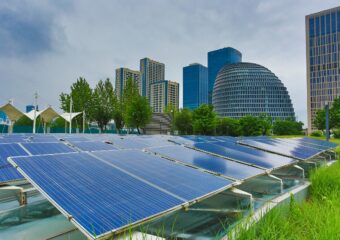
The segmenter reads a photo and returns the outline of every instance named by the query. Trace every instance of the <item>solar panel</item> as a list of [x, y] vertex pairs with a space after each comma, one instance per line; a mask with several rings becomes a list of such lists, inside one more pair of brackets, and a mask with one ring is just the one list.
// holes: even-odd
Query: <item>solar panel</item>
[[279, 143], [274, 141], [268, 140], [267, 141], [263, 140], [259, 141], [260, 140], [241, 140], [243, 141], [239, 141], [239, 143], [250, 146], [279, 154], [296, 158], [301, 160], [305, 160], [313, 157], [322, 152], [321, 150], [315, 149], [299, 146], [290, 146], [282, 144]]
[[283, 139], [279, 138], [281, 139], [274, 139], [278, 142], [284, 144], [289, 144], [295, 146], [301, 146], [311, 148], [322, 150], [328, 150], [331, 149], [327, 146], [322, 145], [318, 145], [305, 141], [301, 141], [294, 139], [289, 139], [287, 138]]
[[88, 141], [86, 142], [71, 142], [72, 144], [78, 148], [83, 151], [93, 151], [110, 150], [114, 150], [118, 149], [111, 144], [108, 144], [103, 142], [97, 141]]
[[22, 143], [22, 146], [26, 149], [33, 155], [51, 154], [64, 153], [76, 152], [68, 146], [62, 143]]
[[329, 142], [322, 140], [315, 139], [309, 138], [302, 138], [298, 139], [294, 139], [299, 141], [302, 142], [307, 142], [318, 145], [330, 147], [328, 148], [334, 148], [338, 146], [339, 146], [339, 145], [335, 143]]
[[148, 147], [148, 145], [141, 142], [137, 141], [133, 139], [127, 138], [113, 137], [112, 140], [113, 145], [123, 149], [143, 149], [147, 147]]
[[24, 179], [24, 177], [11, 165], [5, 165], [0, 167], [0, 183], [4, 183], [19, 180]]
[[12, 143], [8, 144], [0, 144], [0, 166], [9, 165], [7, 158], [13, 156], [27, 156], [28, 154], [19, 144], [15, 143]]
[[195, 148], [208, 152], [239, 161], [248, 164], [253, 165], [267, 169], [273, 169], [292, 164], [296, 161], [290, 158], [279, 156], [261, 151], [252, 149], [232, 143], [223, 142], [225, 143], [203, 143], [205, 144], [199, 143], [194, 145]]
[[120, 150], [118, 151], [107, 151], [92, 153], [95, 155], [111, 164], [113, 164], [118, 167], [152, 183], [188, 201], [190, 201], [226, 187], [232, 183], [232, 181], [216, 177], [210, 174], [201, 172], [196, 169], [190, 168], [156, 156], [148, 154], [138, 150]]
[[87, 141], [92, 140], [88, 138], [83, 136], [79, 136], [75, 135], [76, 136], [63, 136], [62, 139], [68, 141], [80, 141], [78, 142], [83, 141]]
[[51, 135], [34, 135], [29, 138], [30, 143], [31, 142], [39, 143], [52, 142], [59, 142], [60, 140], [55, 137]]
[[200, 168], [223, 175], [229, 177], [236, 179], [242, 180], [259, 175], [265, 173], [265, 171], [261, 169], [242, 164], [237, 162], [231, 161], [191, 149], [176, 145], [175, 146], [157, 147], [153, 148], [149, 148], [150, 151], [157, 153], [169, 158]]
[[74, 223], [78, 226], [80, 230], [90, 238], [100, 237], [134, 223], [140, 222], [149, 218], [180, 207], [185, 201], [143, 181], [107, 164], [86, 153], [75, 153], [71, 154], [65, 154], [41, 156], [35, 156], [14, 158], [12, 163], [17, 165], [19, 169], [32, 184], [40, 191], [65, 215]]

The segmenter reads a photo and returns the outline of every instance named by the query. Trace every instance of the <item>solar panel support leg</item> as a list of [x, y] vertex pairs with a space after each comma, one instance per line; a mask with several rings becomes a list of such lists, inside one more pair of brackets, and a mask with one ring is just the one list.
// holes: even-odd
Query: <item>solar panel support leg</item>
[[19, 205], [22, 206], [27, 204], [27, 192], [22, 192], [22, 190], [19, 194]]

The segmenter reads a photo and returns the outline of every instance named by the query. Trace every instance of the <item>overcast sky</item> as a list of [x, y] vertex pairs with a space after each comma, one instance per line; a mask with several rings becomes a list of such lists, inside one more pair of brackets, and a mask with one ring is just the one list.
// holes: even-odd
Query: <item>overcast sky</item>
[[23, 109], [25, 105], [32, 103], [34, 92], [38, 90], [40, 108], [51, 105], [59, 109], [59, 93], [69, 91], [70, 85], [80, 76], [84, 76], [93, 87], [98, 80], [109, 77], [114, 83], [114, 70], [120, 66], [139, 70], [139, 59], [147, 57], [163, 62], [166, 66], [166, 79], [182, 82], [182, 67], [194, 62], [207, 64], [207, 52], [216, 49], [231, 46], [242, 52], [244, 61], [257, 63], [265, 66], [275, 73], [287, 87], [293, 102], [296, 114], [299, 120], [306, 122], [306, 70], [305, 47], [305, 15], [340, 5], [338, 0], [262, 0], [258, 1], [252, 0], [118, 0], [81, 0], [76, 1], [60, 0], [53, 1], [23, 0], [0, 0], [0, 105], [13, 98], [16, 105]]

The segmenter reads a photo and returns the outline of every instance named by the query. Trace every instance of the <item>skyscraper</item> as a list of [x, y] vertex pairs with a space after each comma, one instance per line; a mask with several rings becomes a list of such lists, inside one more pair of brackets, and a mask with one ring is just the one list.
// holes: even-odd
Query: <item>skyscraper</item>
[[311, 132], [314, 128], [313, 123], [317, 110], [323, 108], [327, 102], [332, 103], [335, 98], [340, 95], [340, 7], [336, 7], [306, 16], [306, 40], [307, 74], [307, 100], [308, 122], [308, 131]]
[[119, 68], [117, 69], [116, 70], [116, 74], [115, 87], [117, 96], [120, 97], [122, 96], [124, 87], [125, 87], [127, 80], [131, 78], [135, 83], [138, 87], [139, 93], [142, 94], [142, 88], [141, 77], [141, 73], [138, 71], [133, 70], [126, 68]]
[[171, 81], [167, 80], [162, 80], [164, 81], [153, 82], [155, 83], [150, 84], [150, 102], [151, 108], [153, 112], [160, 113], [164, 112], [167, 106], [171, 105], [177, 109], [179, 108], [179, 84], [176, 82]]
[[212, 94], [216, 77], [220, 69], [227, 64], [229, 64], [238, 63], [242, 61], [242, 53], [237, 50], [233, 48], [229, 47], [225, 48], [224, 48], [208, 52], [208, 83], [209, 81], [208, 88], [208, 101], [211, 105], [212, 101]]
[[156, 61], [148, 58], [145, 58], [140, 60], [140, 71], [142, 75], [142, 96], [144, 96], [150, 99], [150, 87], [152, 83], [159, 81], [163, 81], [165, 78], [165, 64]]
[[192, 110], [198, 107], [202, 104], [208, 103], [208, 68], [198, 63], [195, 63], [183, 68], [183, 107]]

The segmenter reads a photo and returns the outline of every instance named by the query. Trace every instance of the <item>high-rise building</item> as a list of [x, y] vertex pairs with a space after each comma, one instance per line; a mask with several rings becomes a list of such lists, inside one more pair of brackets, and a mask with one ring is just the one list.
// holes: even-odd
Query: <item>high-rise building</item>
[[115, 87], [117, 96], [120, 97], [122, 96], [124, 87], [125, 87], [127, 80], [131, 78], [135, 83], [138, 87], [139, 93], [142, 94], [142, 88], [141, 77], [141, 73], [138, 71], [133, 70], [126, 68], [119, 68], [115, 70], [117, 71], [116, 72]]
[[336, 7], [306, 16], [306, 40], [307, 74], [307, 100], [308, 122], [308, 131], [311, 132], [314, 128], [313, 123], [317, 110], [323, 108], [327, 102], [331, 104], [336, 97], [340, 95], [340, 7]]
[[242, 53], [237, 50], [233, 48], [230, 47], [224, 48], [208, 52], [208, 83], [209, 81], [208, 88], [208, 101], [210, 105], [212, 102], [212, 94], [216, 77], [221, 68], [228, 64], [238, 63], [242, 61]]
[[202, 104], [208, 104], [208, 68], [198, 63], [195, 63], [183, 68], [183, 108], [187, 108], [191, 110], [195, 109]]
[[161, 81], [155, 82], [150, 85], [150, 104], [153, 112], [157, 113], [161, 113], [165, 111], [167, 106], [171, 105], [177, 109], [179, 108], [179, 84], [176, 82], [171, 81], [167, 80], [165, 80]]
[[165, 80], [165, 64], [156, 61], [148, 58], [145, 58], [140, 60], [140, 71], [142, 75], [142, 92], [142, 96], [144, 96], [150, 99], [150, 87], [152, 83], [159, 81]]

